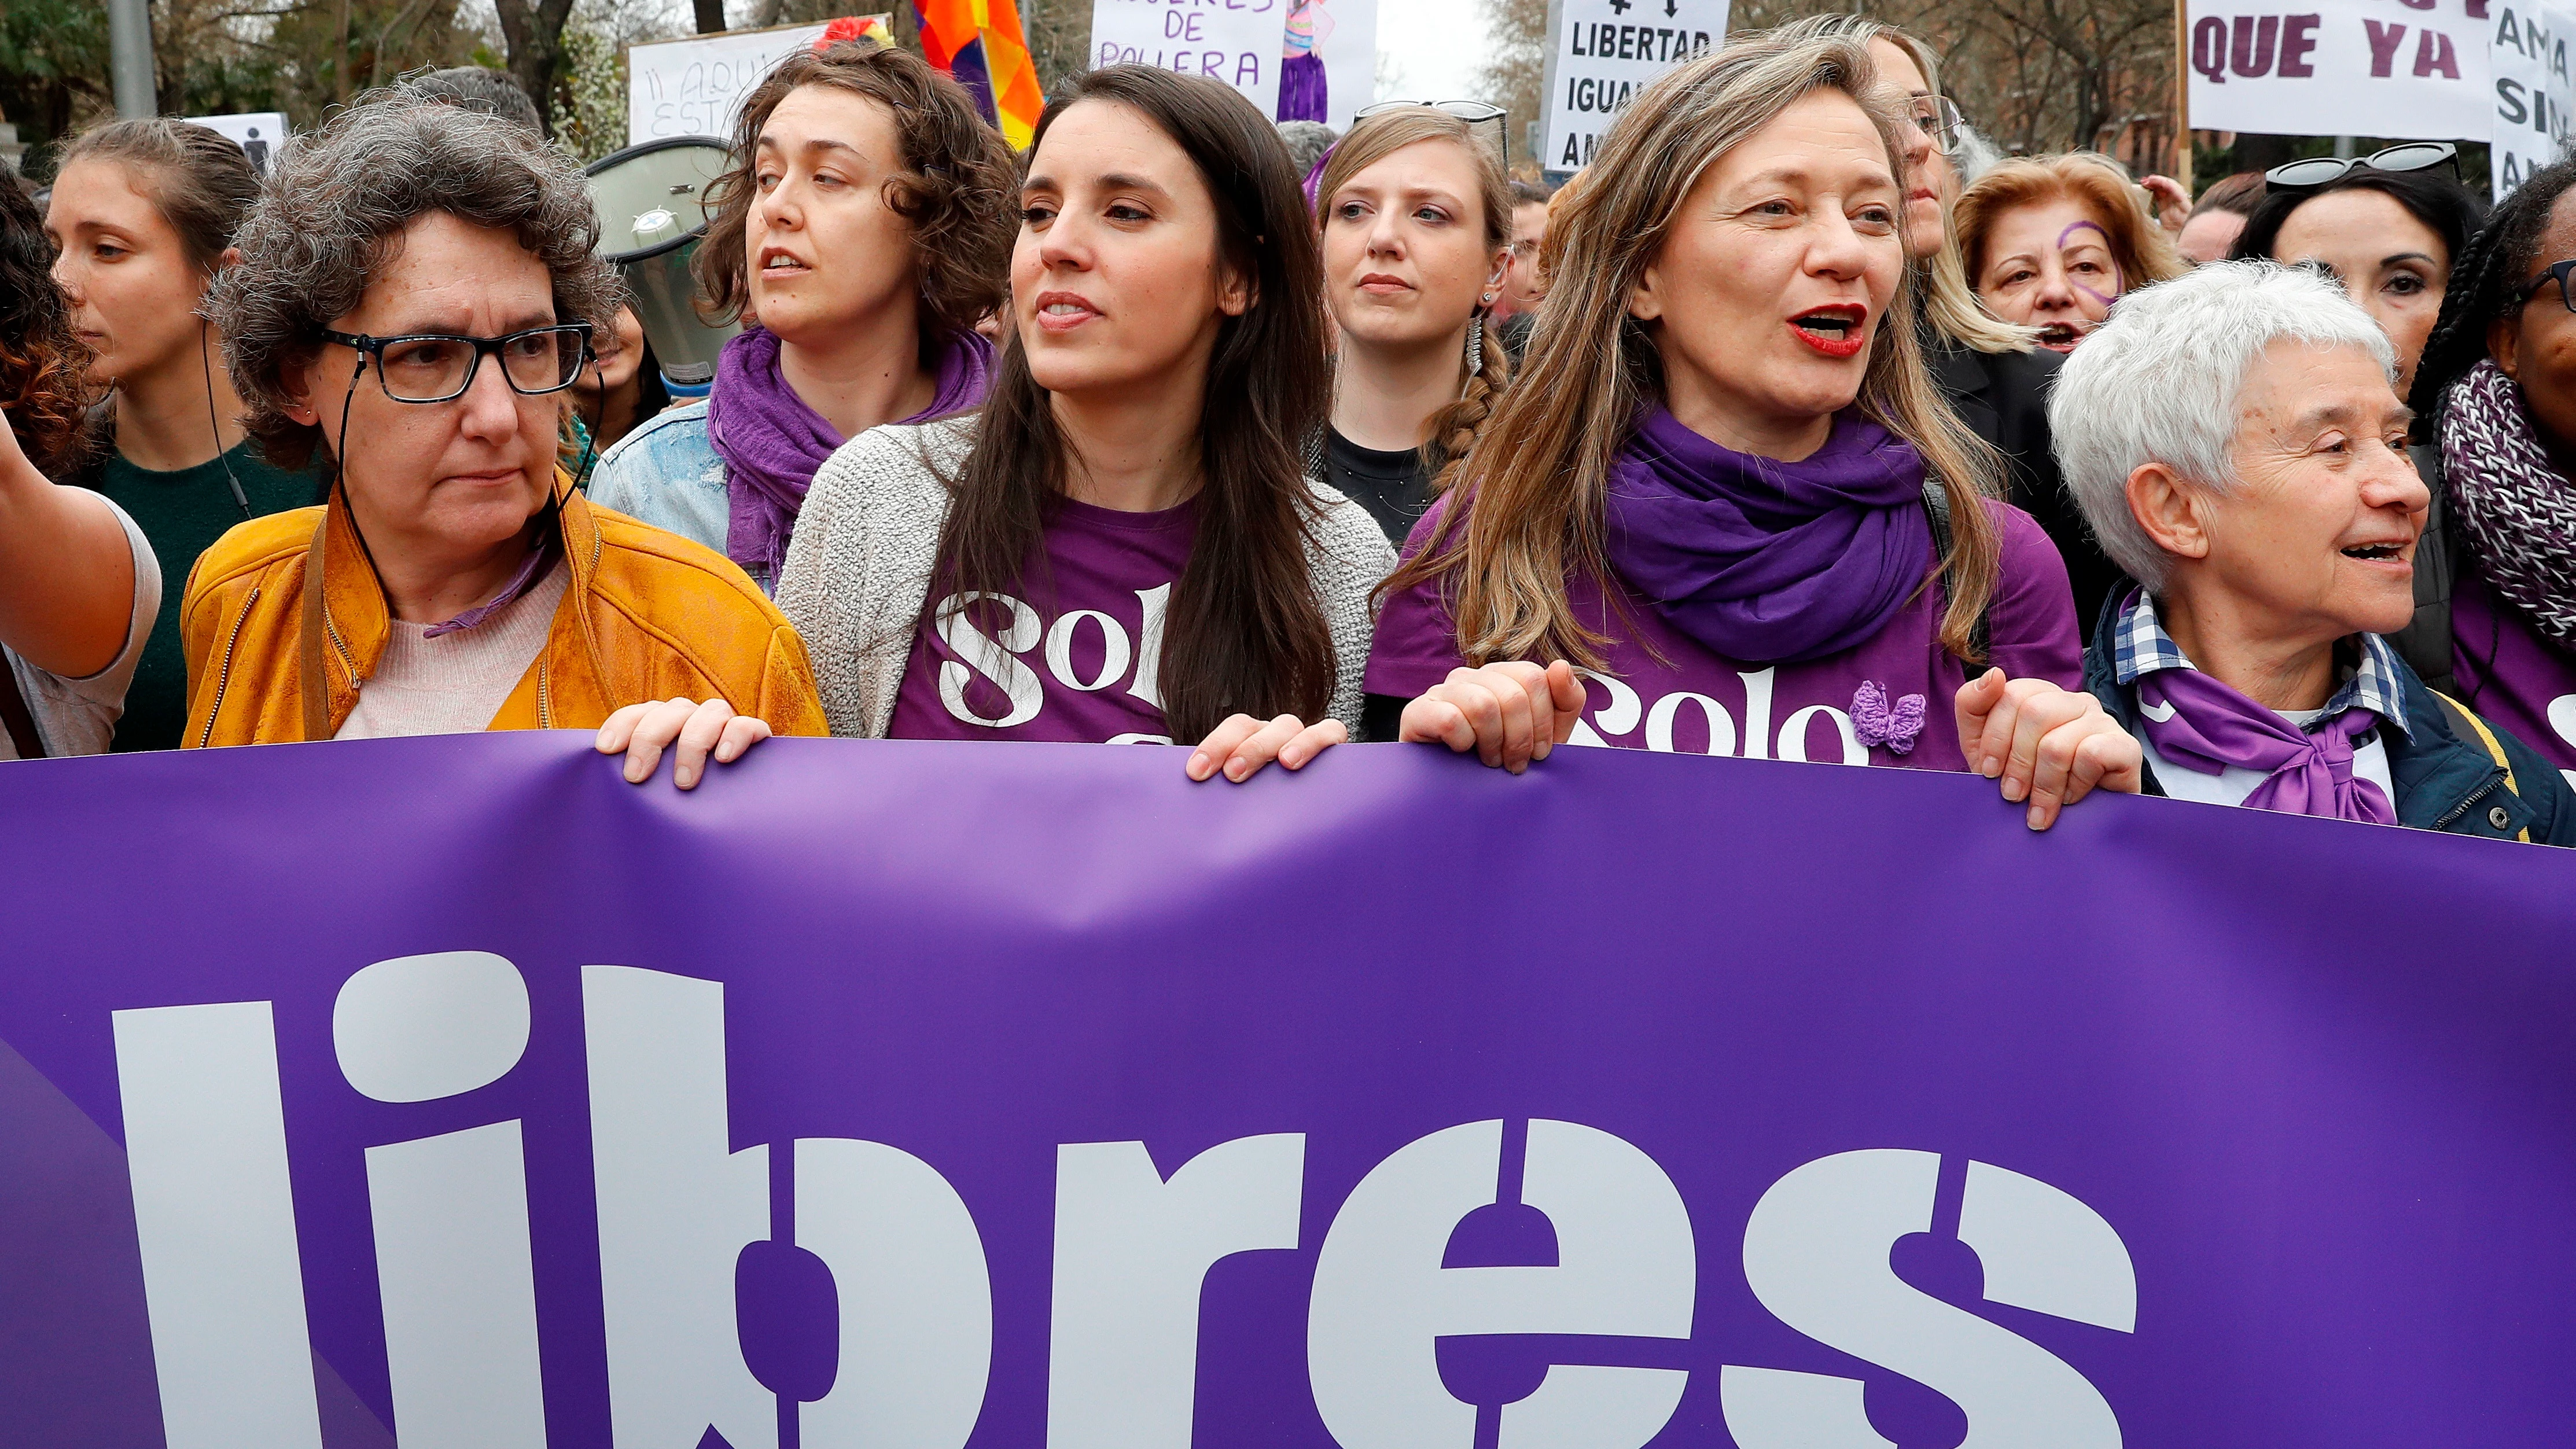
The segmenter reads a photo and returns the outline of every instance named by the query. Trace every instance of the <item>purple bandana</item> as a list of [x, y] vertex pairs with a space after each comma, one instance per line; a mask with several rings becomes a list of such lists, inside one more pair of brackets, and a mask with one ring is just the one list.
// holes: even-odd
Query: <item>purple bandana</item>
[[2313, 734], [2206, 673], [2193, 669], [2168, 667], [2137, 680], [2138, 711], [2148, 737], [2164, 760], [2212, 776], [2231, 766], [2265, 772], [2268, 776], [2244, 801], [2245, 806], [2303, 815], [2392, 825], [2398, 822], [2390, 800], [2376, 783], [2354, 777], [2354, 738], [2374, 727], [2379, 717], [2368, 709], [2353, 707], [2315, 725]]
[[[708, 411], [709, 441], [725, 465], [730, 514], [725, 553], [737, 563], [775, 579], [795, 520], [816, 471], [846, 439], [792, 390], [781, 373], [779, 338], [754, 325], [723, 345]], [[898, 422], [918, 423], [980, 406], [993, 369], [994, 350], [989, 340], [972, 332], [952, 335], [938, 363], [933, 401], [926, 410]]]
[[1855, 646], [1875, 635], [1925, 580], [1932, 564], [1930, 532], [1923, 511], [1926, 470], [1915, 449], [1850, 408], [1836, 416], [1827, 443], [1804, 461], [1786, 462], [1733, 451], [1696, 434], [1659, 405], [1650, 409], [1613, 465], [1608, 491], [1608, 546], [1613, 569], [1679, 631], [1724, 657], [1757, 665], [1811, 660]]
[[563, 556], [560, 526], [551, 519], [540, 532], [537, 546], [508, 584], [490, 601], [467, 610], [448, 620], [426, 626], [423, 638], [437, 638], [447, 634], [469, 630], [531, 591], [550, 571], [554, 561]]

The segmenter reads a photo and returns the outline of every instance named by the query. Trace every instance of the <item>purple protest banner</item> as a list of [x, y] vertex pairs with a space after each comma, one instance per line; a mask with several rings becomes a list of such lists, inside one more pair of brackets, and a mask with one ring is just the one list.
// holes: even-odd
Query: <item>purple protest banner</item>
[[9, 951], [0, 979], [0, 1392], [10, 1444], [216, 1446], [939, 1446], [1617, 1449], [1658, 1446], [2488, 1445], [2556, 1440], [2576, 1399], [2576, 1082], [2576, 859], [2539, 849], [2158, 801], [2094, 800], [2039, 837], [1979, 779], [1570, 749], [1516, 779], [1428, 749], [1345, 747], [1298, 776], [1192, 787], [1167, 749], [772, 741], [692, 794], [626, 786], [580, 736], [521, 734], [31, 763], [0, 770]]

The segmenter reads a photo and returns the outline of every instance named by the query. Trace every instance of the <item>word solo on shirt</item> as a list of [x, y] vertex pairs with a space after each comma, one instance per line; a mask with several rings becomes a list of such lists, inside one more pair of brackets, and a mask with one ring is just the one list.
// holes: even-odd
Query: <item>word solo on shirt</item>
[[1647, 701], [1635, 687], [1613, 676], [1593, 671], [1578, 671], [1587, 688], [1586, 708], [1567, 742], [1590, 746], [1634, 745], [1642, 724], [1642, 745], [1647, 751], [1867, 766], [1871, 758], [1847, 710], [1815, 703], [1792, 710], [1772, 734], [1775, 668], [1736, 672], [1745, 689], [1741, 721], [1721, 701], [1702, 693], [1679, 689]]
[[[1015, 728], [1037, 717], [1045, 702], [1045, 685], [1027, 656], [1033, 653], [1060, 687], [1082, 693], [1095, 693], [1123, 685], [1123, 694], [1159, 711], [1158, 673], [1171, 583], [1132, 592], [1139, 610], [1132, 635], [1124, 621], [1098, 609], [1070, 609], [1046, 625], [1031, 604], [1003, 593], [971, 593], [943, 598], [934, 616], [939, 637], [959, 658], [941, 662], [938, 674], [938, 699], [953, 719], [995, 730]], [[1008, 699], [1008, 708], [997, 714], [980, 711], [969, 697], [969, 687], [979, 678]], [[988, 633], [979, 627], [969, 606], [979, 600], [1008, 614], [1009, 623]], [[1099, 661], [1086, 673], [1076, 660], [1077, 644], [1090, 631], [1097, 631]], [[1127, 731], [1107, 740], [1113, 744], [1171, 744], [1169, 735]]]

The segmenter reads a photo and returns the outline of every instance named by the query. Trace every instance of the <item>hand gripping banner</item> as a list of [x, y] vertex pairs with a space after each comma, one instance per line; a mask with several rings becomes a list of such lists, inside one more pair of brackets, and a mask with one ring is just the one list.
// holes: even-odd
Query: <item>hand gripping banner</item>
[[1190, 786], [1168, 750], [773, 740], [693, 793], [628, 785], [576, 735], [516, 734], [31, 763], [0, 770], [7, 950], [0, 981], [0, 1439], [28, 1446], [802, 1449], [1517, 1449], [2505, 1445], [2562, 1439], [2576, 1329], [2576, 859], [2540, 849], [2158, 801], [2090, 800], [2043, 838], [1975, 778], [1568, 749], [1518, 779], [1425, 748], [1343, 747], [1300, 776]]

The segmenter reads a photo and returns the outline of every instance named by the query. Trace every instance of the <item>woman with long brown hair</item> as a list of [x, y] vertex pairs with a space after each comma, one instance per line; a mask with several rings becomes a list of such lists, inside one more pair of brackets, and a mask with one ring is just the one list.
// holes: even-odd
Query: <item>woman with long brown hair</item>
[[817, 474], [780, 578], [778, 600], [808, 642], [833, 732], [841, 736], [1198, 743], [1186, 767], [1193, 778], [1245, 778], [1272, 759], [1294, 769], [1356, 727], [1370, 627], [1369, 595], [1394, 557], [1366, 512], [1300, 473], [1300, 449], [1324, 422], [1327, 385], [1322, 283], [1311, 221], [1289, 157], [1266, 118], [1222, 84], [1130, 64], [1088, 72], [1041, 117], [1021, 188], [1022, 223], [1012, 259], [1010, 321], [993, 386], [979, 417], [870, 431], [841, 449]]
[[1488, 318], [1505, 279], [1512, 237], [1513, 196], [1493, 153], [1461, 119], [1428, 105], [1378, 110], [1355, 124], [1324, 165], [1316, 195], [1327, 303], [1339, 333], [1331, 418], [1323, 439], [1319, 476], [1370, 511], [1392, 543], [1400, 544], [1435, 496], [1439, 480], [1465, 456], [1508, 380], [1507, 352]]
[[1524, 371], [1391, 580], [1367, 681], [1372, 719], [1516, 770], [1564, 741], [1752, 757], [1982, 771], [2044, 829], [2064, 802], [2135, 779], [2138, 749], [2081, 690], [2078, 635], [2063, 562], [2028, 516], [1996, 500], [1998, 462], [1945, 405], [1920, 356], [1904, 240], [1902, 145], [1868, 49], [1848, 38], [1754, 39], [1682, 66], [1638, 96], [1606, 139], [1583, 186], [1551, 218], [1549, 293]]

